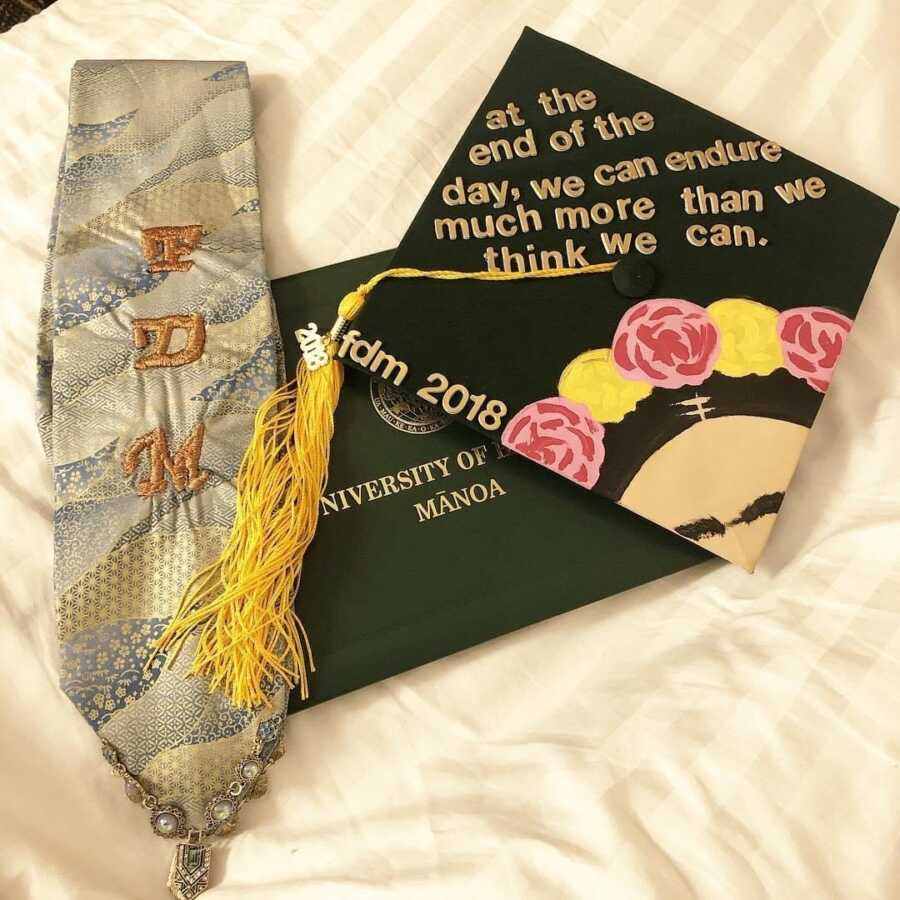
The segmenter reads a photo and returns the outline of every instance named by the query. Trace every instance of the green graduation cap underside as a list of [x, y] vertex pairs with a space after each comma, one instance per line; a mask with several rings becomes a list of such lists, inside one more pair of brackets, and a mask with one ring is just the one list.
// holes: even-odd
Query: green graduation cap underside
[[[298, 606], [315, 652], [317, 671], [310, 685], [310, 703], [321, 702], [522, 627], [681, 570], [709, 558], [705, 551], [612, 504], [603, 504], [476, 435], [420, 402], [348, 368], [336, 419], [329, 476], [315, 540], [305, 559]], [[272, 288], [285, 345], [287, 371], [293, 371], [299, 355], [294, 331], [312, 321], [325, 322], [333, 316], [335, 299], [390, 264], [390, 251], [273, 281]], [[290, 708], [301, 707], [295, 691]]]

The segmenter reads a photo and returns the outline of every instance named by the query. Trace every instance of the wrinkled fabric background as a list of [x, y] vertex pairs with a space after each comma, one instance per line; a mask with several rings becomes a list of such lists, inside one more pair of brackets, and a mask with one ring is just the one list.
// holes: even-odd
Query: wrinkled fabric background
[[[270, 794], [244, 809], [241, 829], [215, 857], [214, 897], [427, 900], [450, 897], [759, 900], [766, 898], [884, 900], [900, 895], [900, 455], [900, 238], [895, 232], [884, 254], [757, 575], [717, 562], [578, 611], [291, 717], [287, 755], [272, 772]], [[900, 201], [900, 17], [890, 0], [711, 2], [681, 0], [386, 2], [355, 0], [250, 3], [60, 0], [47, 11], [0, 37], [2, 120], [0, 135], [0, 267], [2, 290], [0, 502], [3, 530], [0, 594], [0, 895], [6, 900], [163, 898], [172, 845], [156, 838], [100, 759], [95, 737], [58, 690], [51, 590], [51, 481], [33, 422], [34, 340], [56, 168], [67, 121], [67, 89], [71, 62], [83, 57], [246, 58], [253, 84], [264, 228], [270, 274], [275, 277], [395, 245], [525, 23], [567, 41], [718, 112], [888, 197]]]

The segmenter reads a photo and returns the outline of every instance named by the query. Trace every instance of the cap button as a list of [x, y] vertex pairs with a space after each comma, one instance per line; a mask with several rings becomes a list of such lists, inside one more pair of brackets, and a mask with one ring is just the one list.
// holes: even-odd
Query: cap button
[[622, 295], [628, 298], [636, 299], [648, 297], [653, 289], [656, 279], [656, 271], [653, 265], [647, 260], [638, 256], [628, 255], [618, 261], [612, 272], [612, 279], [615, 289]]

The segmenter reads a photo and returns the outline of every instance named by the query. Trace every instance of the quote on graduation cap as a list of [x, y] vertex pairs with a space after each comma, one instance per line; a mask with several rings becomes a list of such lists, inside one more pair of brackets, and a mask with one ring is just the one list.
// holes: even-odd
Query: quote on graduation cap
[[[595, 165], [589, 183], [579, 174], [556, 174], [530, 179], [524, 189], [507, 179], [466, 182], [460, 175], [442, 187], [441, 197], [447, 207], [488, 207], [488, 211], [466, 216], [435, 217], [434, 233], [437, 240], [512, 238], [552, 227], [561, 232], [651, 222], [656, 214], [656, 200], [644, 194], [592, 202], [591, 189], [633, 183], [638, 190], [645, 181], [659, 175], [661, 166], [670, 172], [696, 172], [753, 161], [780, 162], [783, 150], [776, 142], [761, 139], [729, 140], [718, 138], [707, 148], [672, 149], [660, 161], [645, 153]], [[528, 119], [523, 114], [523, 105], [511, 100], [501, 108], [487, 110], [482, 121], [486, 130], [495, 133], [524, 128], [516, 137], [494, 136], [469, 146], [468, 159], [475, 166], [536, 157], [542, 152], [558, 157], [561, 171], [565, 167], [565, 154], [592, 141], [628, 143], [628, 139], [654, 130], [657, 114], [645, 109], [622, 115], [612, 112], [591, 114], [598, 108], [598, 97], [590, 87], [567, 92], [554, 87], [529, 99]], [[590, 264], [587, 247], [567, 237], [563, 249], [512, 251], [505, 245], [486, 247], [482, 257], [489, 270], [519, 271]], [[711, 214], [763, 213], [768, 198], [758, 187], [731, 188], [718, 192], [697, 185], [684, 187], [679, 196], [686, 217]], [[764, 247], [769, 240], [752, 224], [721, 221], [708, 225], [691, 221], [685, 226], [684, 239], [694, 246]], [[598, 234], [604, 254], [655, 253], [658, 238], [649, 227], [639, 232], [604, 230]], [[824, 197], [828, 188], [819, 174], [775, 184], [769, 201], [775, 198], [788, 205]], [[575, 116], [550, 133], [545, 146], [540, 148], [528, 120], [537, 116], [565, 117], [567, 113]], [[539, 201], [563, 201], [547, 215], [527, 203], [530, 196]]]

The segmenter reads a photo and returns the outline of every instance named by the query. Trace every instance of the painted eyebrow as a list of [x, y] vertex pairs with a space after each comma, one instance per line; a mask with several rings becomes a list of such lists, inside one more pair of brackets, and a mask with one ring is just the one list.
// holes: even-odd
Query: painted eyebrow
[[737, 517], [724, 524], [717, 518], [712, 516], [704, 517], [678, 526], [673, 530], [682, 536], [695, 541], [717, 536], [723, 536], [726, 532], [727, 528], [741, 524], [750, 524], [760, 518], [777, 513], [784, 498], [784, 492], [777, 492], [762, 495], [746, 506]]
[[728, 527], [740, 524], [749, 524], [764, 516], [778, 513], [784, 498], [784, 492], [776, 492], [762, 495], [744, 508], [736, 518], [727, 523]]
[[684, 537], [695, 541], [711, 537], [724, 535], [726, 531], [726, 525], [716, 518], [711, 516], [698, 519], [694, 521], [677, 526], [674, 531]]

